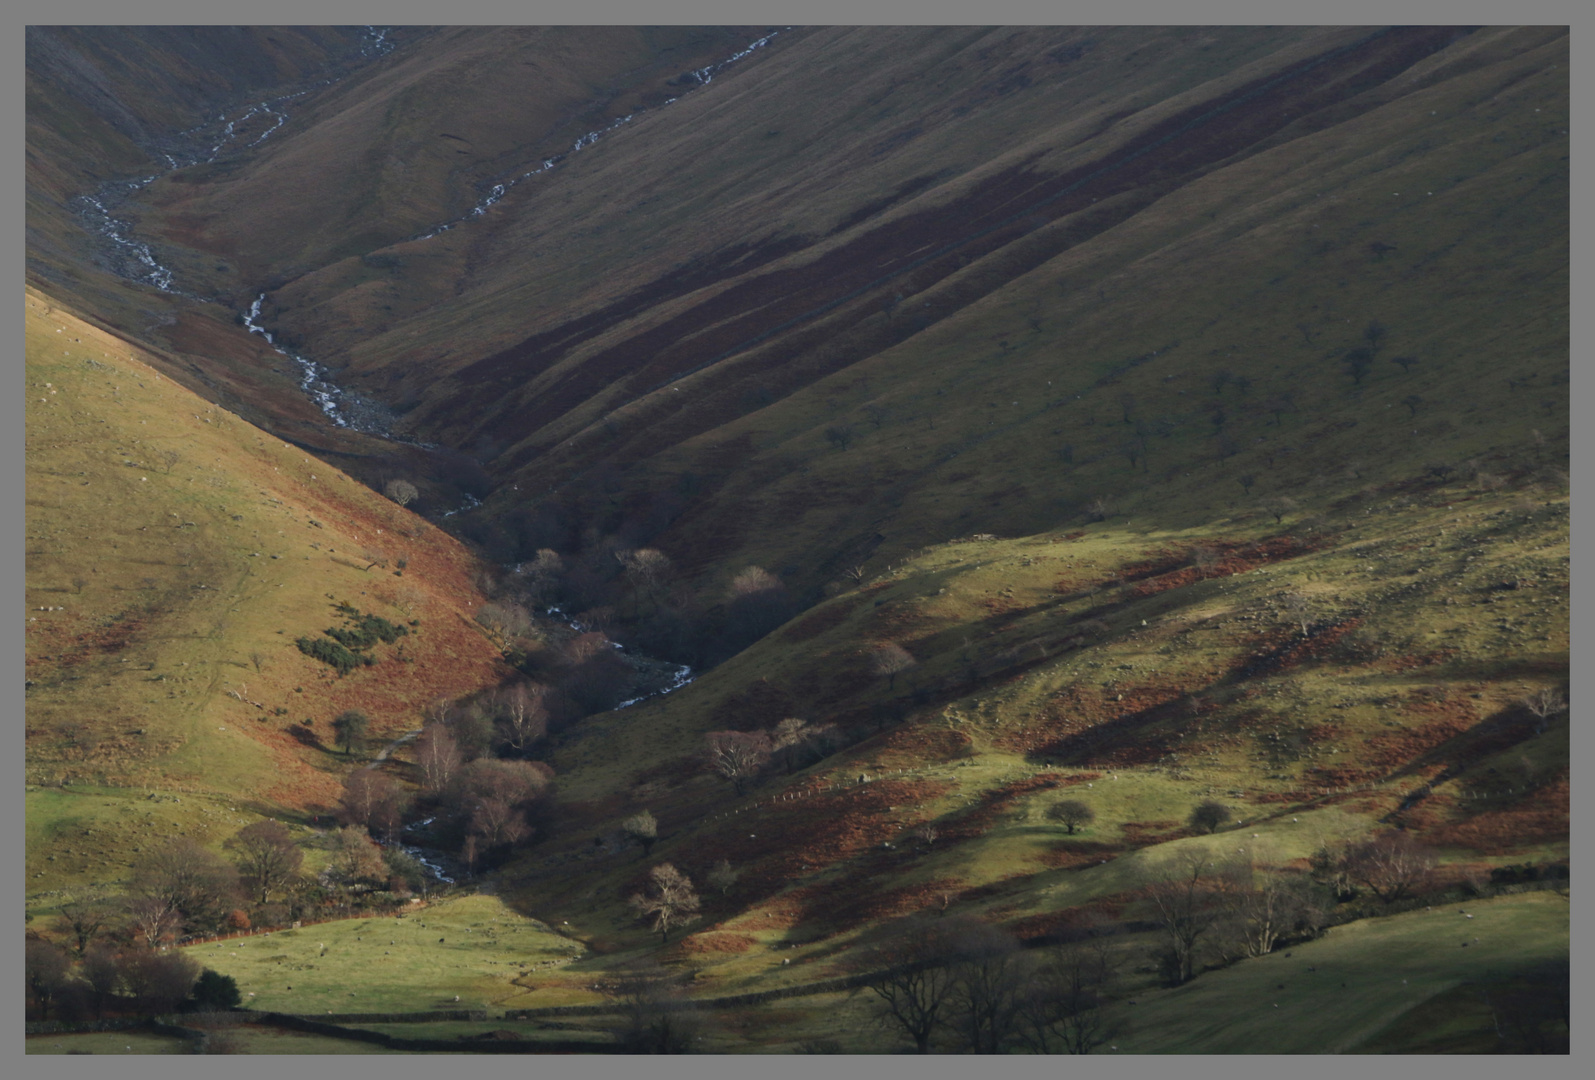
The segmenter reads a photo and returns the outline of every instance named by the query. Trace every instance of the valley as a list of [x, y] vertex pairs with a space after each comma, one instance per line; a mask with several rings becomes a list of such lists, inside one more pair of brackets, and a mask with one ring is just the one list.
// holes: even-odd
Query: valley
[[29, 28], [26, 724], [29, 1053], [181, 1052], [1210, 1053], [1566, 1053], [1570, 872], [1568, 38], [1566, 27], [767, 27]]

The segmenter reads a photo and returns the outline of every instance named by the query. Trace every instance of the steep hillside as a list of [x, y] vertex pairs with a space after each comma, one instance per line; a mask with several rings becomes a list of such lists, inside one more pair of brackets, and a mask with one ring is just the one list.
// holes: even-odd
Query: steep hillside
[[[132, 856], [118, 827], [123, 802], [148, 791], [193, 793], [196, 810], [176, 813], [182, 826], [205, 833], [212, 799], [257, 811], [321, 811], [332, 803], [346, 765], [333, 748], [329, 720], [349, 707], [368, 712], [376, 739], [415, 729], [427, 701], [493, 684], [507, 673], [496, 649], [473, 623], [475, 559], [453, 539], [319, 461], [191, 394], [156, 372], [144, 351], [64, 313], [32, 289], [27, 295], [27, 755], [30, 796], [29, 888], [114, 879]], [[373, 651], [378, 664], [342, 676], [296, 649], [295, 640], [340, 625], [339, 601], [407, 627], [407, 636]], [[98, 818], [109, 818], [89, 840], [79, 830]]]
[[[535, 491], [582, 527], [637, 534], [637, 517], [671, 521], [650, 540], [697, 573], [758, 561], [814, 589], [878, 542], [883, 557], [959, 531], [1029, 532], [1071, 517], [1104, 495], [1117, 511], [1187, 525], [1235, 501], [1234, 476], [1258, 476], [1257, 495], [1336, 481], [1349, 463], [1354, 485], [1527, 445], [1530, 426], [1555, 443], [1564, 413], [1567, 41], [1560, 30], [1430, 30], [794, 30], [713, 83], [639, 119], [508, 193], [481, 222], [330, 265], [271, 292], [266, 315], [355, 385], [406, 411], [404, 428], [479, 456], [500, 486], [475, 533], [502, 559], [526, 558], [547, 539], [515, 518]], [[1529, 388], [1529, 409], [1492, 410], [1449, 391], [1487, 377]], [[678, 484], [691, 493], [663, 516], [649, 502]], [[1372, 370], [1345, 373], [1345, 353], [1367, 343]], [[179, 236], [171, 201], [147, 225]], [[247, 243], [248, 217], [214, 226]]]
[[[732, 28], [417, 28], [388, 53], [343, 30], [191, 48], [180, 37], [62, 38], [78, 56], [127, 55], [166, 72], [122, 114], [30, 59], [30, 269], [27, 317], [29, 899], [121, 876], [150, 838], [178, 833], [215, 841], [253, 817], [323, 813], [348, 769], [328, 722], [348, 707], [370, 712], [390, 779], [421, 785], [413, 733], [431, 703], [483, 764], [449, 782], [434, 757], [412, 835], [483, 869], [484, 896], [451, 898], [436, 918], [470, 942], [411, 932], [378, 962], [363, 922], [338, 932], [339, 959], [275, 985], [288, 953], [203, 956], [276, 1007], [437, 1007], [442, 986], [528, 1038], [576, 1029], [609, 1046], [616, 980], [635, 967], [682, 976], [718, 1051], [884, 1046], [857, 981], [898, 927], [988, 924], [1032, 945], [1098, 936], [1116, 978], [1103, 1009], [1126, 1052], [1410, 1052], [1442, 1038], [1479, 1050], [1506, 1046], [1475, 991], [1530, 994], [1565, 955], [1570, 844], [1569, 61], [1567, 28]], [[113, 252], [70, 208], [85, 183], [119, 177], [201, 103], [267, 88], [296, 96], [271, 137], [128, 188]], [[1172, 953], [1156, 886], [1190, 866], [1214, 920], [1197, 964]], [[1235, 944], [1254, 882], [1298, 890], [1280, 956]], [[664, 935], [634, 902], [668, 862], [702, 893], [698, 920]], [[365, 614], [387, 635], [344, 675], [308, 655]], [[1375, 835], [1434, 865], [1388, 894], [1356, 847]], [[543, 684], [534, 733], [507, 740], [512, 700], [475, 695], [510, 678]], [[1471, 943], [1440, 919], [1443, 898], [1479, 908]], [[370, 490], [401, 476], [420, 488], [409, 512]], [[269, 58], [218, 81], [205, 73], [232, 50]], [[171, 278], [126, 262], [146, 242]]]

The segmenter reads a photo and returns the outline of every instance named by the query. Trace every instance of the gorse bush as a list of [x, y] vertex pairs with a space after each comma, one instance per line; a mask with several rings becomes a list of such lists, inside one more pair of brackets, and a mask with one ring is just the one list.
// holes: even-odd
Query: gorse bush
[[360, 666], [373, 666], [377, 660], [368, 653], [378, 643], [392, 644], [409, 633], [409, 629], [374, 614], [362, 613], [347, 603], [339, 603], [336, 608], [345, 615], [346, 627], [325, 629], [323, 638], [299, 637], [295, 643], [301, 652], [336, 669], [340, 677]]
[[369, 664], [375, 662], [372, 658], [354, 653], [337, 642], [324, 638], [299, 637], [295, 643], [301, 652], [336, 669], [341, 676], [363, 664]]

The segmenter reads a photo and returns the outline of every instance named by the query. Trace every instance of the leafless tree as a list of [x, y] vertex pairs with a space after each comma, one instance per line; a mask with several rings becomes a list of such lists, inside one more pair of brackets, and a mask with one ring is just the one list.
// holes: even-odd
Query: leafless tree
[[527, 591], [528, 602], [545, 606], [553, 600], [558, 593], [565, 571], [563, 560], [554, 550], [547, 548], [538, 549], [535, 558], [522, 568]]
[[396, 831], [401, 820], [404, 797], [402, 789], [385, 774], [374, 768], [366, 768], [351, 773], [345, 780], [338, 817], [347, 824], [358, 825], [373, 833], [386, 833], [390, 835]]
[[548, 719], [546, 703], [546, 687], [536, 683], [519, 683], [502, 692], [499, 698], [500, 717], [504, 722], [509, 745], [518, 752], [523, 752], [546, 734]]
[[1190, 564], [1198, 570], [1200, 577], [1208, 578], [1221, 562], [1222, 556], [1218, 550], [1208, 545], [1196, 545], [1190, 550], [1189, 557]]
[[1435, 854], [1402, 831], [1387, 832], [1353, 846], [1346, 854], [1346, 871], [1351, 880], [1366, 886], [1388, 905], [1419, 889], [1428, 878], [1437, 862]]
[[92, 894], [61, 902], [59, 906], [59, 929], [72, 940], [79, 958], [85, 956], [92, 942], [98, 937], [109, 930], [115, 917], [115, 909], [102, 897]]
[[1068, 834], [1073, 835], [1080, 827], [1088, 825], [1095, 820], [1095, 814], [1091, 807], [1082, 801], [1070, 799], [1060, 801], [1047, 808], [1046, 815], [1048, 819], [1064, 825]]
[[1225, 883], [1220, 895], [1231, 917], [1234, 933], [1245, 955], [1254, 957], [1269, 954], [1282, 936], [1294, 932], [1308, 924], [1317, 925], [1318, 907], [1311, 880], [1303, 874], [1269, 872], [1259, 869], [1249, 861], [1238, 861], [1220, 869]]
[[174, 449], [168, 449], [160, 452], [160, 458], [164, 466], [164, 470], [167, 475], [170, 475], [173, 469], [182, 459], [182, 453]]
[[523, 812], [504, 800], [490, 796], [477, 797], [473, 802], [468, 828], [470, 834], [480, 837], [484, 848], [517, 844], [530, 835], [531, 830]]
[[707, 733], [706, 738], [706, 760], [711, 769], [732, 783], [738, 796], [743, 795], [749, 781], [754, 778], [771, 756], [770, 737], [762, 732], [750, 732], [723, 731]]
[[1101, 935], [1050, 948], [1037, 959], [1018, 1005], [1018, 1034], [1028, 1049], [1041, 1054], [1089, 1054], [1110, 1040], [1118, 1029], [1105, 997], [1115, 979], [1109, 936]]
[[1182, 984], [1194, 977], [1198, 945], [1222, 914], [1218, 899], [1218, 889], [1211, 873], [1213, 868], [1208, 853], [1198, 849], [1187, 849], [1176, 855], [1165, 868], [1169, 877], [1150, 886], [1148, 892], [1168, 944], [1170, 957], [1169, 973], [1173, 983]]
[[617, 1002], [624, 1024], [613, 1033], [622, 1053], [634, 1054], [686, 1054], [698, 1051], [702, 1037], [701, 1024], [682, 993], [680, 975], [657, 969], [642, 968], [628, 971], [616, 982], [605, 988], [608, 995]]
[[1282, 612], [1287, 621], [1298, 627], [1304, 637], [1309, 636], [1316, 605], [1312, 598], [1303, 593], [1293, 592], [1284, 597], [1282, 603]]
[[672, 928], [689, 924], [697, 919], [701, 903], [688, 876], [668, 862], [652, 868], [649, 875], [649, 892], [633, 894], [629, 902], [640, 918], [653, 920], [652, 930], [661, 934], [662, 941], [668, 941], [669, 932]]
[[878, 676], [888, 677], [889, 681], [888, 690], [893, 689], [896, 675], [917, 666], [917, 661], [907, 649], [894, 642], [886, 642], [875, 646], [872, 658], [872, 670]]
[[901, 927], [883, 928], [884, 938], [865, 948], [865, 962], [876, 968], [866, 987], [876, 997], [878, 1022], [885, 1027], [902, 1032], [912, 1040], [918, 1053], [929, 1054], [932, 1037], [947, 1023], [954, 982], [948, 936], [941, 927], [947, 925], [918, 922]]
[[512, 641], [525, 636], [531, 631], [533, 624], [529, 612], [521, 605], [513, 602], [500, 600], [487, 602], [481, 606], [474, 617], [476, 622], [501, 638]]
[[347, 891], [357, 891], [385, 883], [387, 876], [387, 869], [380, 852], [365, 828], [357, 825], [347, 825], [334, 832], [334, 845], [329, 873], [336, 884]]
[[657, 607], [658, 597], [668, 584], [673, 568], [672, 561], [663, 553], [650, 547], [633, 551], [615, 553], [622, 566], [624, 575], [633, 595], [633, 618], [638, 617], [641, 598], [646, 597], [651, 606]]
[[384, 494], [391, 500], [402, 507], [406, 506], [417, 498], [419, 494], [418, 490], [414, 484], [404, 479], [396, 478], [388, 481], [384, 488]]
[[850, 445], [855, 435], [855, 430], [850, 423], [842, 422], [827, 426], [824, 431], [825, 436], [830, 443], [839, 450], [845, 451]]
[[646, 809], [624, 820], [621, 825], [621, 831], [628, 838], [642, 847], [644, 858], [648, 856], [658, 837], [658, 828], [657, 819]]
[[953, 967], [953, 979], [949, 1000], [952, 1024], [966, 1050], [979, 1054], [1003, 1054], [1017, 1034], [1020, 1026], [1020, 1009], [1028, 979], [1028, 966], [1013, 937], [987, 924], [971, 920], [961, 927], [954, 943], [957, 959]]
[[261, 904], [269, 903], [271, 891], [285, 886], [294, 879], [303, 861], [303, 854], [286, 828], [276, 821], [266, 820], [246, 826], [224, 842], [224, 847], [234, 852], [241, 879]]
[[234, 907], [239, 888], [236, 869], [191, 839], [179, 837], [153, 852], [146, 854], [135, 867], [129, 893], [131, 897], [153, 901], [152, 911], [167, 910], [177, 912], [191, 929], [213, 930]]
[[1545, 687], [1521, 699], [1522, 704], [1537, 720], [1535, 730], [1536, 734], [1543, 734], [1548, 725], [1550, 718], [1568, 709], [1567, 702], [1559, 689], [1552, 687]]
[[79, 974], [89, 990], [94, 1004], [96, 1021], [102, 1017], [104, 1006], [114, 995], [121, 982], [119, 950], [107, 943], [102, 942], [91, 947], [83, 957], [79, 969]]
[[367, 571], [376, 566], [387, 567], [389, 556], [383, 549], [374, 545], [363, 546], [361, 557], [367, 564], [363, 569]]
[[139, 952], [123, 954], [119, 965], [121, 981], [143, 1012], [156, 1015], [173, 1012], [189, 994], [201, 974], [201, 967], [191, 956], [178, 950], [163, 953]]
[[808, 729], [807, 721], [797, 718], [790, 717], [782, 720], [776, 725], [772, 739], [772, 750], [781, 756], [788, 775], [795, 771], [800, 749], [806, 740]]
[[454, 738], [443, 724], [435, 722], [425, 725], [416, 745], [416, 761], [422, 772], [424, 786], [427, 791], [436, 794], [446, 789], [457, 774], [463, 762]]

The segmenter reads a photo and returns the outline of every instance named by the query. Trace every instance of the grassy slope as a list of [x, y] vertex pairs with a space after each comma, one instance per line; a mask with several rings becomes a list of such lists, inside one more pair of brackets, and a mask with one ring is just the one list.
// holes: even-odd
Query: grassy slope
[[1398, 1025], [1403, 1014], [1469, 978], [1533, 965], [1536, 961], [1568, 955], [1569, 908], [1565, 898], [1540, 894], [1465, 905], [1475, 918], [1465, 919], [1451, 906], [1333, 928], [1323, 939], [1212, 974], [1176, 990], [1141, 995], [1130, 1014], [1128, 1030], [1117, 1039], [1118, 1053], [1363, 1053], [1383, 1030]]
[[[1413, 473], [1428, 463], [1497, 457], [1532, 467], [1533, 427], [1552, 441], [1551, 461], [1564, 458], [1567, 415], [1565, 136], [1543, 115], [1566, 117], [1565, 75], [1555, 45], [1403, 98], [1345, 125], [1299, 139], [1187, 185], [1122, 225], [1070, 250], [920, 335], [653, 458], [643, 468], [655, 489], [689, 471], [720, 487], [658, 540], [690, 567], [717, 564], [728, 575], [745, 559], [820, 584], [848, 543], [883, 534], [875, 567], [927, 541], [973, 532], [1025, 533], [1056, 526], [1098, 496], [1137, 527], [1192, 527], [1253, 511], [1271, 494], [1318, 502]], [[1374, 370], [1358, 387], [1336, 361], [1373, 319], [1391, 331]], [[582, 438], [601, 446], [613, 437], [596, 427], [517, 478], [525, 491], [580, 465]], [[857, 440], [842, 453], [828, 446], [823, 429], [839, 421], [854, 426]], [[708, 371], [680, 384], [712, 410], [719, 402]], [[1250, 389], [1211, 390], [1210, 377], [1223, 368], [1251, 380]], [[1223, 407], [1233, 456], [1216, 441], [1208, 405]], [[1138, 437], [1135, 422], [1145, 424], [1146, 456], [1133, 466], [1121, 447]], [[1275, 395], [1291, 394], [1291, 408], [1276, 418], [1264, 405]], [[1538, 378], [1504, 402], [1509, 374]], [[1367, 249], [1374, 240], [1396, 245], [1401, 253], [1376, 260]], [[1387, 361], [1402, 354], [1420, 357], [1409, 375]], [[646, 422], [652, 401], [629, 408]], [[1248, 497], [1236, 479], [1258, 477]], [[1125, 361], [1157, 355], [1126, 371]]]
[[237, 287], [233, 276], [215, 277], [202, 262], [208, 257], [235, 258], [243, 282], [280, 281], [314, 271], [381, 280], [358, 257], [469, 210], [495, 182], [567, 147], [588, 131], [666, 95], [665, 80], [731, 52], [752, 36], [720, 27], [454, 27], [439, 29], [311, 102], [289, 131], [251, 157], [247, 168], [200, 168], [166, 177], [151, 190], [148, 226], [203, 253], [190, 269], [194, 279], [225, 291]]
[[[1135, 892], [1177, 846], [1226, 843], [1188, 837], [1183, 820], [1197, 801], [1212, 795], [1234, 807], [1243, 824], [1225, 834], [1269, 866], [1307, 857], [1322, 841], [1362, 835], [1382, 820], [1399, 820], [1445, 852], [1445, 873], [1567, 853], [1567, 722], [1561, 716], [1540, 736], [1514, 702], [1526, 690], [1567, 677], [1566, 501], [1452, 487], [1382, 498], [1317, 549], [1259, 566], [1243, 547], [1273, 529], [1226, 529], [1237, 553], [1202, 580], [1180, 555], [1211, 532], [1145, 535], [1102, 524], [1071, 540], [1052, 536], [938, 546], [861, 591], [831, 600], [671, 697], [600, 718], [555, 760], [575, 826], [519, 873], [518, 902], [548, 918], [557, 912], [618, 961], [652, 947], [623, 903], [649, 862], [674, 861], [699, 880], [716, 858], [729, 857], [744, 873], [730, 897], [710, 901], [701, 943], [674, 951], [727, 991], [769, 985], [777, 948], [798, 980], [835, 974], [855, 931], [882, 917], [929, 908], [949, 893], [957, 906], [1032, 933], [1051, 929], [1073, 909], [1136, 917]], [[770, 724], [783, 715], [861, 724], [882, 707], [906, 712], [906, 721], [831, 759], [738, 800], [693, 760], [704, 730]], [[651, 859], [582, 850], [585, 840], [645, 805], [660, 818], [663, 836]], [[921, 662], [892, 691], [867, 672], [867, 647], [888, 638], [906, 644]], [[1095, 807], [1097, 823], [1071, 839], [1041, 815], [1058, 793], [1049, 780]], [[1314, 639], [1288, 625], [1280, 600], [1291, 591], [1313, 597]], [[1070, 599], [1135, 563], [1168, 572]], [[942, 834], [927, 853], [906, 834], [927, 820]], [[1403, 796], [1428, 783], [1433, 793], [1402, 813]], [[1250, 677], [1237, 670], [1268, 655], [1279, 663]], [[712, 944], [720, 932], [739, 942], [730, 952]]]
[[[471, 623], [473, 560], [458, 544], [350, 479], [159, 376], [143, 352], [74, 318], [31, 290], [27, 298], [28, 767], [30, 783], [92, 785], [95, 791], [38, 790], [30, 801], [28, 874], [34, 889], [115, 879], [133, 856], [128, 837], [178, 827], [218, 840], [255, 812], [313, 809], [331, 802], [346, 764], [328, 748], [310, 748], [289, 734], [289, 725], [311, 717], [323, 739], [332, 715], [355, 706], [370, 713], [377, 737], [418, 727], [419, 709], [435, 695], [472, 689], [504, 673], [496, 651]], [[401, 662], [383, 645], [383, 663], [341, 679], [297, 651], [293, 639], [335, 624], [333, 597], [399, 621], [420, 618]], [[146, 825], [128, 801], [137, 790], [175, 788], [195, 793], [179, 810], [163, 805]], [[364, 566], [367, 546], [411, 560], [404, 577]]]
[[187, 949], [199, 963], [235, 977], [251, 1008], [298, 1013], [424, 1011], [428, 1009], [494, 1007], [515, 996], [543, 972], [561, 970], [581, 948], [541, 922], [514, 913], [493, 896], [464, 896], [429, 905], [399, 917], [345, 920], [249, 938], [229, 939]]

